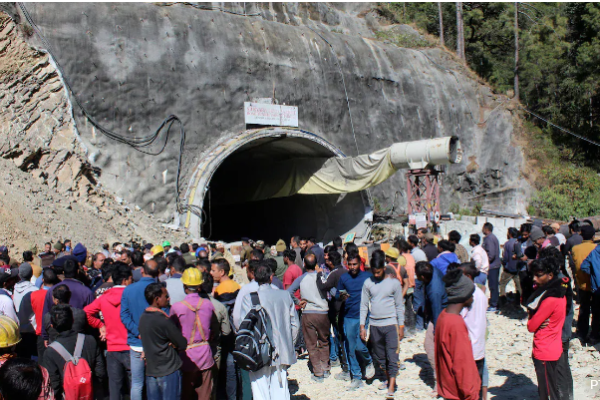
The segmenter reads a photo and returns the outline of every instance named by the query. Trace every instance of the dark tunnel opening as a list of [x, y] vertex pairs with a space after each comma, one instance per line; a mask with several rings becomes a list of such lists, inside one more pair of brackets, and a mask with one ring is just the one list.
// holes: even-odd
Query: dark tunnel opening
[[225, 159], [215, 172], [209, 184], [209, 190], [204, 199], [204, 208], [207, 218], [203, 226], [203, 235], [210, 240], [239, 241], [243, 236], [273, 244], [281, 237], [287, 244], [293, 235], [312, 236], [325, 243], [357, 226], [364, 217], [365, 209], [361, 193], [318, 195], [302, 195], [298, 194], [282, 197], [273, 197], [284, 185], [288, 185], [291, 178], [287, 166], [301, 164], [316, 169], [328, 158], [335, 156], [330, 150], [317, 143], [307, 139], [282, 135], [281, 137], [268, 137], [255, 140], [243, 146]]

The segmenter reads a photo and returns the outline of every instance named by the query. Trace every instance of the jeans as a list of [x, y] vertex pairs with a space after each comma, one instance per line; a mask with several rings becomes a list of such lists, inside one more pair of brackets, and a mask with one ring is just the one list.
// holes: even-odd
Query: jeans
[[489, 278], [488, 284], [490, 291], [490, 296], [489, 305], [492, 307], [498, 307], [499, 293], [499, 282], [500, 268], [489, 269], [488, 279]]
[[424, 330], [425, 328], [424, 318], [425, 298], [425, 290], [422, 282], [418, 280], [415, 280], [415, 286], [413, 294], [413, 309], [416, 314], [415, 321], [416, 319], [415, 326], [417, 331]]
[[371, 364], [373, 362], [366, 345], [360, 338], [360, 319], [356, 318], [350, 318], [346, 317], [343, 324], [344, 334], [344, 342], [351, 376], [355, 379], [362, 379], [362, 374], [361, 367], [357, 358], [356, 352], [360, 354], [367, 364]]
[[131, 382], [131, 363], [129, 351], [109, 351], [106, 355], [106, 360], [107, 372], [109, 383], [109, 388], [110, 400], [120, 400], [122, 395], [126, 393], [129, 386], [129, 382]]
[[147, 395], [148, 400], [179, 400], [181, 397], [181, 372], [178, 370], [170, 374], [162, 377], [154, 377], [148, 376], [146, 377]]
[[329, 358], [331, 362], [338, 360], [342, 366], [343, 370], [347, 370], [347, 358], [345, 354], [343, 343], [343, 338], [341, 334], [343, 331], [343, 325], [338, 325], [339, 319], [343, 319], [340, 315], [338, 318], [333, 318], [330, 316], [331, 323], [333, 331], [333, 335], [330, 335], [330, 354]]
[[130, 400], [142, 400], [142, 396], [144, 387], [145, 377], [145, 363], [141, 356], [142, 353], [130, 350], [129, 354], [130, 354], [131, 382]]
[[414, 309], [414, 292], [412, 293], [408, 293], [405, 297], [405, 326], [409, 333], [414, 333], [415, 326], [416, 322], [416, 317]]

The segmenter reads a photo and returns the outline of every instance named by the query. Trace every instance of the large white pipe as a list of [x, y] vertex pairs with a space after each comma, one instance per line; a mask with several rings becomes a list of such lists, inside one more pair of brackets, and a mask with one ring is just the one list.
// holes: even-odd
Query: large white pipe
[[411, 142], [402, 142], [393, 144], [390, 148], [391, 150], [390, 157], [392, 165], [397, 169], [422, 169], [431, 166], [452, 163], [459, 163], [462, 158], [462, 152], [458, 138], [454, 137], [444, 137], [442, 138], [428, 139]]
[[328, 194], [353, 192], [366, 189], [379, 184], [391, 177], [398, 169], [423, 169], [429, 166], [461, 162], [462, 156], [459, 140], [455, 137], [446, 137], [442, 138], [417, 141], [396, 143], [387, 148], [365, 155], [361, 155], [350, 158], [330, 158], [316, 171], [312, 171], [308, 179], [294, 179], [293, 182], [305, 182], [301, 188], [295, 193], [304, 194]]

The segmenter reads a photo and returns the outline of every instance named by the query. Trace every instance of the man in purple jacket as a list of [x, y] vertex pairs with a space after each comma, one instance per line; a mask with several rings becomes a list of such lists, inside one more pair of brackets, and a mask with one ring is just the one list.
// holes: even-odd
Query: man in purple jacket
[[[71, 297], [69, 303], [72, 307], [83, 310], [84, 307], [90, 304], [94, 301], [94, 296], [91, 290], [81, 282], [76, 279], [79, 273], [79, 264], [77, 260], [74, 256], [65, 256], [63, 269], [65, 278], [62, 282], [57, 284], [47, 291], [42, 316], [46, 315], [50, 310], [53, 304], [52, 293], [54, 287], [61, 285], [66, 285], [71, 290]], [[42, 326], [42, 336], [45, 341], [50, 337], [44, 326]], [[58, 259], [54, 262], [61, 260], [62, 259]]]

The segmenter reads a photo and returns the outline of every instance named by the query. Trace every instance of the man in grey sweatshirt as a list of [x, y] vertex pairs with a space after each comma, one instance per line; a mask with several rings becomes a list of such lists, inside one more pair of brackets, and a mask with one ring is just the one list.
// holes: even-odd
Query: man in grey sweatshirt
[[317, 284], [317, 273], [322, 271], [317, 264], [317, 257], [313, 254], [305, 255], [304, 264], [307, 273], [296, 279], [301, 281], [300, 286], [300, 290], [301, 298], [300, 305], [303, 309], [302, 320], [302, 329], [309, 356], [309, 359], [313, 367], [313, 374], [312, 379], [317, 382], [321, 382], [330, 375], [329, 352], [330, 321], [328, 315], [328, 309], [327, 295], [326, 291], [320, 290]]
[[404, 336], [404, 304], [401, 285], [399, 280], [390, 277], [386, 278], [385, 269], [385, 252], [378, 250], [372, 254], [371, 263], [372, 277], [366, 280], [363, 286], [360, 311], [360, 324], [361, 338], [366, 341], [366, 320], [368, 314], [370, 331], [370, 339], [374, 358], [386, 375], [387, 381], [384, 385], [388, 387], [387, 398], [394, 398], [396, 378], [399, 367], [399, 342]]

